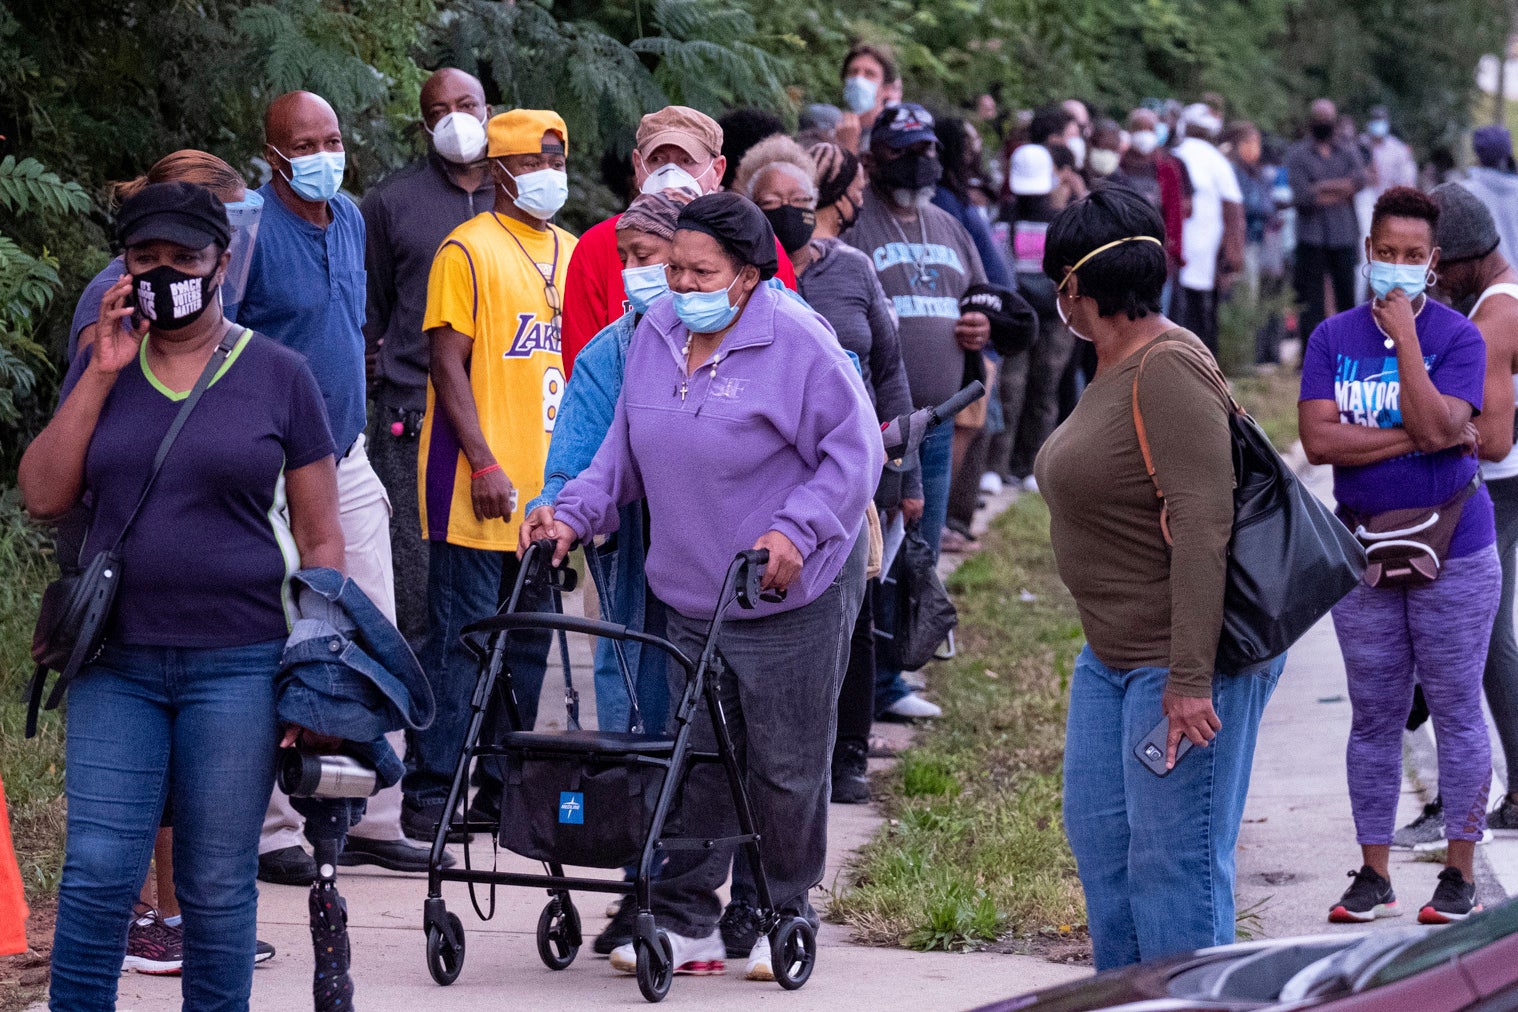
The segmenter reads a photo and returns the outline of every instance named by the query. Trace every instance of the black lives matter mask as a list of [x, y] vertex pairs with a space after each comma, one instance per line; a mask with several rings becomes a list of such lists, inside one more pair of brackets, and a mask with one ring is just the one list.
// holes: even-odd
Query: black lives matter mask
[[213, 283], [215, 273], [203, 277], [182, 272], [169, 265], [163, 265], [146, 272], [133, 275], [134, 288], [138, 310], [158, 330], [177, 330], [194, 322], [210, 304], [215, 287]]

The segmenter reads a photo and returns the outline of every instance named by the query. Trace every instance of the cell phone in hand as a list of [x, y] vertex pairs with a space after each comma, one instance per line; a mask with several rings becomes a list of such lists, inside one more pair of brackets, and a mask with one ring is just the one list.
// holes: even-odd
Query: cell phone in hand
[[[1136, 746], [1134, 752], [1137, 759], [1147, 768], [1158, 777], [1165, 777], [1171, 770], [1166, 767], [1166, 756], [1169, 727], [1168, 718], [1162, 716], [1159, 722]], [[1176, 752], [1177, 765], [1193, 746], [1191, 739], [1183, 735], [1178, 743]]]

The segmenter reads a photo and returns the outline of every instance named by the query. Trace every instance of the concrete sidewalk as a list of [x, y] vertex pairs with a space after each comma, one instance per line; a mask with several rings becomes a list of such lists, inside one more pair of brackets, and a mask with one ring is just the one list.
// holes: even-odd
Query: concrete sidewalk
[[[1391, 872], [1403, 917], [1363, 926], [1329, 925], [1326, 914], [1349, 884], [1348, 874], [1361, 866], [1348, 799], [1345, 754], [1351, 715], [1342, 660], [1330, 617], [1326, 618], [1295, 646], [1262, 723], [1238, 855], [1239, 910], [1252, 909], [1256, 916], [1243, 919], [1240, 928], [1269, 937], [1387, 928], [1412, 924], [1418, 910], [1432, 895], [1442, 865], [1406, 851], [1392, 851]], [[1477, 850], [1478, 896], [1488, 906], [1518, 891], [1518, 837], [1502, 836]], [[1418, 815], [1436, 783], [1431, 736], [1427, 725], [1408, 737], [1405, 776], [1396, 824], [1403, 825]], [[1329, 468], [1307, 468], [1299, 458], [1299, 471], [1310, 488], [1325, 501], [1333, 501]], [[1506, 770], [1499, 770], [1499, 783], [1505, 783]]]
[[[413, 1012], [425, 1008], [496, 1011], [504, 1006], [567, 1010], [645, 1007], [634, 978], [612, 971], [606, 959], [592, 954], [590, 942], [606, 923], [607, 894], [575, 894], [586, 937], [575, 963], [563, 972], [548, 971], [537, 955], [534, 928], [547, 895], [539, 889], [499, 889], [494, 919], [483, 922], [471, 906], [467, 886], [446, 883], [443, 892], [449, 910], [461, 918], [466, 932], [466, 956], [458, 981], [445, 989], [433, 982], [426, 968], [421, 912], [426, 878], [357, 867], [339, 871], [339, 889], [348, 902], [356, 1009]], [[664, 1007], [811, 1010], [855, 1007], [880, 1012], [968, 1008], [1090, 974], [1089, 969], [1052, 963], [1036, 957], [982, 953], [923, 953], [853, 944], [846, 926], [823, 924], [816, 971], [804, 989], [787, 993], [776, 984], [743, 981], [743, 960], [729, 961], [725, 977], [679, 977], [673, 985]], [[313, 965], [305, 888], [260, 884], [259, 936], [277, 946], [278, 956], [255, 971], [252, 1008], [259, 1011], [310, 1008]], [[843, 884], [851, 855], [874, 835], [882, 820], [872, 806], [831, 805], [827, 872], [812, 901], [825, 914], [829, 889]], [[121, 979], [118, 1008], [124, 1012], [166, 1012], [180, 1007], [179, 979], [126, 974]], [[540, 705], [540, 728], [563, 727], [563, 687], [556, 655], [551, 659]], [[588, 639], [571, 637], [584, 726], [595, 726]], [[501, 870], [541, 871], [541, 866], [503, 851], [497, 856]], [[877, 732], [899, 746], [909, 742], [910, 730], [897, 724], [877, 726]], [[489, 840], [480, 839], [470, 852], [473, 867], [492, 866]], [[976, 520], [978, 530], [1013, 499], [997, 496]], [[595, 606], [576, 593], [565, 600], [568, 614], [593, 613]], [[489, 912], [488, 890], [481, 888], [480, 905]], [[462, 864], [462, 846], [450, 848]]]

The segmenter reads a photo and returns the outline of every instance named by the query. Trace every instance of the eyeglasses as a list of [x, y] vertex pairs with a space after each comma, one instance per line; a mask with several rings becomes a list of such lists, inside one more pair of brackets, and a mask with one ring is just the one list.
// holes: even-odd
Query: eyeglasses
[[546, 279], [544, 289], [546, 301], [552, 313], [552, 321], [555, 326], [559, 326], [562, 309], [562, 297], [554, 281]]

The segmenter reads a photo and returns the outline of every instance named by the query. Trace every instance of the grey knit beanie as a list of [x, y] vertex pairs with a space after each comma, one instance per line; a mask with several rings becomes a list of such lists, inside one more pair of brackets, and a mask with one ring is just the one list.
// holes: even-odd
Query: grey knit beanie
[[1457, 183], [1449, 182], [1434, 188], [1429, 194], [1440, 210], [1435, 237], [1443, 261], [1457, 261], [1485, 256], [1498, 246], [1499, 238], [1491, 213], [1482, 201], [1469, 190]]

